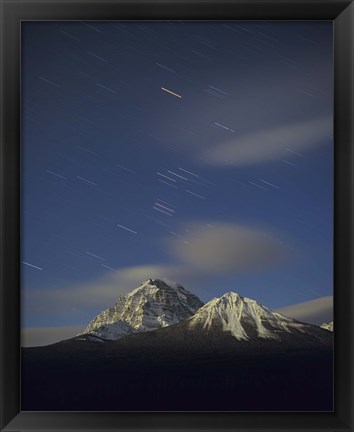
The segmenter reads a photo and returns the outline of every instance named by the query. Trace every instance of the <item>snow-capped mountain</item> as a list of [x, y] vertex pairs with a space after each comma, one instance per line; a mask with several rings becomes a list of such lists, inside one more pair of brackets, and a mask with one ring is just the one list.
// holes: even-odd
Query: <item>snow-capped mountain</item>
[[270, 352], [281, 352], [307, 350], [331, 349], [333, 342], [332, 333], [317, 326], [301, 322], [272, 311], [254, 300], [229, 291], [221, 297], [213, 299], [197, 310], [193, 316], [175, 325], [165, 327], [143, 334], [136, 334], [123, 338], [117, 342], [119, 348], [138, 351], [143, 349], [158, 352], [173, 352], [177, 354], [183, 352], [192, 352], [198, 355], [209, 353], [227, 356], [231, 353], [260, 354]]
[[280, 340], [284, 334], [312, 334], [316, 327], [306, 324], [272, 311], [256, 301], [233, 292], [229, 292], [218, 298], [214, 298], [198, 310], [194, 316], [187, 321], [190, 328], [202, 329], [207, 332], [214, 331], [220, 331], [228, 333], [238, 340], [249, 340], [257, 338], [266, 339]]
[[118, 297], [114, 307], [106, 309], [92, 320], [82, 334], [92, 334], [108, 340], [117, 340], [130, 334], [151, 331], [178, 323], [191, 317], [203, 304], [198, 297], [184, 289], [180, 284], [169, 284], [159, 279], [149, 279], [125, 296]]
[[203, 305], [199, 299], [179, 285], [165, 283], [160, 280], [149, 280], [126, 296], [118, 298], [115, 306], [104, 311], [91, 322], [83, 334], [48, 346], [22, 349], [22, 364], [26, 409], [31, 410], [45, 409], [127, 411], [133, 410], [170, 411], [236, 411], [280, 411], [317, 411], [333, 409], [333, 332], [313, 325], [302, 323], [274, 312], [253, 300], [230, 292]]
[[[91, 335], [107, 340], [118, 340], [137, 333], [156, 332], [156, 340], [169, 338], [171, 343], [184, 344], [203, 343], [208, 339], [216, 344], [241, 342], [250, 345], [255, 344], [287, 343], [291, 345], [328, 342], [328, 329], [304, 323], [272, 311], [256, 301], [233, 292], [229, 292], [218, 298], [214, 298], [205, 305], [193, 294], [186, 290], [179, 284], [169, 284], [159, 279], [149, 279], [125, 296], [118, 297], [114, 307], [107, 309], [95, 317], [80, 336], [85, 335]], [[149, 343], [150, 337], [144, 336], [145, 340], [139, 339], [142, 344]]]
[[329, 322], [331, 323], [323, 323], [320, 327], [329, 331], [332, 331], [333, 332], [334, 327], [333, 322]]

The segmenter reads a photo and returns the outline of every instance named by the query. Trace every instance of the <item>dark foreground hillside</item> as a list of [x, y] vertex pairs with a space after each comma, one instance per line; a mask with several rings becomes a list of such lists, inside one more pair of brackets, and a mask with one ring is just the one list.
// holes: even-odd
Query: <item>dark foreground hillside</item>
[[331, 349], [269, 352], [261, 355], [234, 350], [220, 351], [216, 349], [200, 351], [171, 350], [145, 347], [135, 348], [114, 342], [99, 343], [74, 340], [66, 344], [62, 343], [47, 347], [22, 349], [22, 411], [45, 410], [148, 411], [255, 411], [333, 411], [333, 365]]

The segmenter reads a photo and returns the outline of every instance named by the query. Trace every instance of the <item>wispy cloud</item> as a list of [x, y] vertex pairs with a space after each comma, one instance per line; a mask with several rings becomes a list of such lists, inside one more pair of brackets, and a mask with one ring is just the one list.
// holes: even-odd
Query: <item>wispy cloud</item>
[[246, 166], [280, 160], [290, 155], [288, 149], [293, 150], [293, 154], [300, 153], [315, 147], [322, 143], [324, 139], [329, 139], [333, 128], [331, 115], [317, 119], [308, 120], [293, 124], [281, 125], [278, 127], [261, 130], [241, 136], [217, 145], [210, 146], [200, 155], [200, 159], [207, 164], [214, 165]]
[[112, 305], [118, 296], [123, 295], [135, 288], [149, 278], [164, 278], [175, 280], [188, 275], [189, 270], [174, 266], [144, 265], [124, 268], [119, 271], [114, 270], [110, 271], [105, 275], [97, 279], [68, 286], [60, 286], [47, 289], [43, 289], [23, 290], [23, 295], [24, 309], [26, 313], [33, 315], [47, 316], [60, 315], [64, 317], [71, 317], [76, 316], [77, 310], [84, 311], [93, 308], [100, 310]]
[[333, 296], [326, 296], [320, 298], [302, 303], [292, 305], [277, 309], [277, 313], [278, 312], [289, 317], [297, 319], [297, 320], [313, 324], [320, 325], [325, 322], [329, 322], [333, 321]]
[[88, 323], [95, 315], [114, 304], [118, 296], [126, 294], [138, 286], [144, 281], [150, 278], [154, 279], [158, 278], [181, 283], [189, 290], [199, 295], [204, 291], [205, 282], [210, 282], [210, 277], [216, 277], [228, 275], [252, 274], [257, 271], [282, 264], [289, 256], [289, 250], [282, 242], [278, 234], [271, 231], [244, 225], [219, 222], [207, 223], [200, 221], [188, 224], [189, 232], [181, 238], [171, 237], [166, 244], [166, 252], [171, 254], [171, 264], [159, 265], [150, 264], [128, 267], [114, 270], [107, 267], [107, 273], [96, 280], [91, 280], [74, 284], [51, 287], [40, 289], [23, 290], [23, 299], [24, 322], [35, 317], [35, 325], [56, 322], [68, 324], [82, 322]]
[[82, 332], [85, 326], [69, 326], [65, 327], [38, 327], [26, 328], [22, 329], [21, 334], [21, 345], [24, 347], [37, 346], [41, 346], [50, 344], [73, 337], [79, 333]]
[[227, 272], [232, 274], [236, 274], [263, 269], [283, 262], [289, 254], [288, 250], [277, 237], [277, 235], [254, 228], [250, 226], [226, 223], [215, 223], [211, 224], [201, 223], [197, 223], [192, 225], [187, 236], [180, 238], [173, 239], [168, 241], [168, 245], [173, 255], [186, 265], [207, 273], [219, 273], [223, 274]]

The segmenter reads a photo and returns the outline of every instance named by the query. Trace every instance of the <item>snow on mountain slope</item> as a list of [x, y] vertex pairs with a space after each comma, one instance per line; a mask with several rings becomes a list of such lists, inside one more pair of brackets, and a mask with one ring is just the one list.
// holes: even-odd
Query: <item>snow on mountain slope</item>
[[175, 284], [170, 285], [163, 281], [158, 279], [153, 280], [149, 279], [138, 287], [125, 296], [118, 297], [114, 307], [106, 309], [92, 320], [82, 334], [93, 334], [105, 339], [116, 340], [133, 333], [151, 331], [174, 324], [191, 317], [203, 304], [198, 297], [184, 289], [181, 285]]
[[230, 334], [238, 340], [249, 340], [257, 338], [280, 340], [282, 334], [307, 333], [313, 326], [308, 325], [274, 312], [254, 300], [229, 291], [221, 297], [213, 299], [198, 310], [194, 316], [188, 320], [190, 328], [202, 328], [208, 332], [217, 329]]
[[[137, 333], [158, 331], [157, 340], [161, 337], [169, 339], [175, 343], [198, 343], [199, 339], [211, 340], [224, 340], [224, 337], [248, 343], [264, 344], [268, 341], [286, 343], [292, 345], [328, 342], [328, 332], [317, 326], [306, 324], [272, 311], [256, 301], [233, 292], [229, 292], [218, 298], [214, 298], [205, 305], [193, 294], [184, 289], [181, 285], [173, 283], [169, 284], [159, 279], [153, 280], [149, 279], [124, 297], [118, 297], [114, 307], [107, 309], [95, 317], [80, 336], [85, 335], [92, 335], [107, 340], [117, 340], [130, 335], [135, 338]], [[165, 328], [170, 328], [171, 331], [160, 333]]]
[[333, 332], [334, 328], [333, 322], [329, 322], [331, 323], [323, 323], [320, 327], [326, 330], [331, 331]]

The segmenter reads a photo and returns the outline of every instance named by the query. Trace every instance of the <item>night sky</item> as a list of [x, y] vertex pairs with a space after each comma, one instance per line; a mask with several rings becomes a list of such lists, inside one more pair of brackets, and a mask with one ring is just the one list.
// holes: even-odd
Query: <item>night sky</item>
[[25, 22], [22, 26], [22, 327], [29, 328], [79, 326], [87, 323], [103, 309], [114, 304], [115, 297], [131, 290], [150, 277], [179, 282], [206, 302], [229, 291], [253, 298], [273, 309], [315, 300], [314, 304], [332, 295], [332, 254], [333, 146], [332, 21], [303, 22], [230, 21], [216, 22], [109, 22], [91, 21], [87, 22]]

